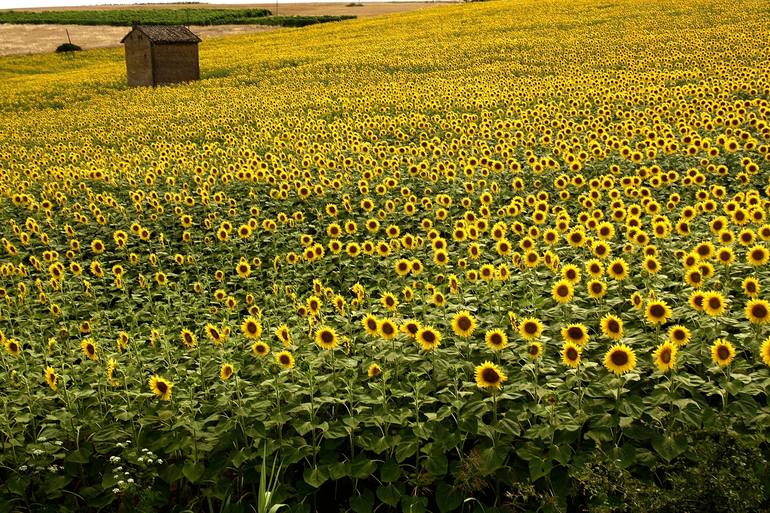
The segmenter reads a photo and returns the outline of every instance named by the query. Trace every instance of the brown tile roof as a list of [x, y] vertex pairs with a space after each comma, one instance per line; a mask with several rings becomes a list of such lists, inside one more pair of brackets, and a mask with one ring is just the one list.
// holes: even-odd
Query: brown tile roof
[[120, 42], [124, 43], [129, 34], [134, 30], [138, 30], [148, 38], [152, 43], [159, 44], [184, 43], [198, 43], [202, 40], [186, 27], [182, 26], [150, 25], [134, 25], [133, 29]]

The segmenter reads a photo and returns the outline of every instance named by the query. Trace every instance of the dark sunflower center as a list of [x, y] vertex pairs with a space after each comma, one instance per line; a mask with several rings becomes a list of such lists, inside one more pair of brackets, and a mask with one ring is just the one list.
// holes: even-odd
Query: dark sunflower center
[[569, 290], [567, 286], [563, 285], [562, 285], [557, 288], [557, 295], [561, 297], [567, 297], [569, 293]]
[[613, 332], [611, 333], [616, 333], [620, 331], [620, 327], [618, 322], [614, 319], [610, 319], [607, 324], [608, 331]]
[[699, 307], [702, 307], [704, 297], [699, 295], [693, 298], [693, 302]]
[[597, 294], [602, 292], [602, 288], [601, 284], [597, 283], [593, 283], [595, 284], [592, 284], [592, 292], [597, 293]]
[[721, 308], [722, 304], [720, 299], [715, 297], [711, 297], [713, 298], [710, 298], [708, 303], [711, 308], [713, 309], [717, 309]]
[[257, 328], [256, 323], [250, 322], [248, 323], [247, 324], [247, 332], [251, 334], [256, 334], [257, 330]]
[[466, 331], [470, 329], [471, 327], [471, 322], [469, 318], [467, 317], [460, 317], [458, 320], [458, 326], [462, 331]]
[[619, 367], [624, 366], [629, 362], [629, 356], [627, 352], [623, 350], [617, 350], [611, 353], [610, 358], [613, 364]]
[[570, 338], [574, 340], [579, 340], [583, 337], [584, 333], [582, 329], [583, 328], [575, 327], [570, 327], [567, 332], [569, 338]]
[[622, 266], [623, 265], [617, 264], [612, 267], [613, 272], [618, 275], [622, 274], [624, 270]]
[[334, 335], [329, 331], [322, 331], [320, 337], [323, 343], [326, 344], [330, 344], [332, 343], [334, 339]]
[[261, 354], [266, 352], [266, 347], [260, 344], [256, 346], [256, 352]]
[[495, 333], [491, 335], [490, 339], [490, 343], [495, 346], [501, 345], [503, 341], [501, 335], [497, 333]]
[[531, 344], [528, 349], [528, 351], [531, 356], [535, 356], [539, 354], [539, 348], [537, 345], [533, 344]]
[[752, 307], [752, 313], [754, 317], [761, 319], [766, 318], [768, 315], [768, 310], [766, 306], [762, 304], [757, 304]]
[[572, 280], [576, 278], [576, 273], [575, 271], [570, 269], [570, 270], [567, 271], [566, 275], [567, 279], [568, 279]]
[[158, 390], [161, 394], [165, 394], [166, 393], [168, 389], [167, 385], [163, 382], [157, 382], [156, 386]]
[[756, 287], [754, 283], [747, 283], [746, 288], [747, 292], [751, 293], [755, 293], [756, 291]]
[[393, 334], [394, 332], [394, 326], [388, 323], [384, 323], [382, 327], [382, 331], [387, 335]]
[[660, 357], [661, 362], [662, 362], [667, 365], [671, 362], [671, 356], [672, 356], [670, 348], [666, 347], [661, 352], [659, 357]]
[[288, 355], [281, 355], [280, 358], [280, 363], [283, 365], [287, 365], [290, 363], [290, 359]]
[[15, 342], [11, 342], [9, 345], [11, 351], [14, 352], [18, 351], [18, 346]]
[[370, 318], [367, 322], [369, 329], [373, 331], [377, 329], [377, 324], [375, 320], [371, 319]]
[[656, 318], [660, 318], [664, 316], [665, 314], [665, 310], [663, 306], [658, 304], [655, 304], [650, 307], [650, 313], [652, 317]]
[[579, 355], [577, 350], [573, 347], [569, 347], [566, 352], [566, 356], [569, 361], [575, 361], [578, 359]]
[[717, 349], [717, 355], [720, 360], [727, 360], [730, 356], [730, 351], [728, 347], [723, 345], [720, 345]]
[[497, 384], [500, 380], [500, 376], [497, 371], [491, 368], [484, 368], [481, 376], [483, 381], [490, 384]]
[[435, 334], [431, 331], [427, 331], [423, 333], [422, 337], [425, 342], [432, 344], [435, 340], [436, 339]]
[[415, 324], [407, 324], [406, 328], [409, 333], [413, 335], [417, 333], [418, 329], [417, 325]]
[[524, 329], [526, 333], [532, 335], [536, 333], [538, 329], [538, 327], [536, 323], [532, 322], [528, 322], [524, 324]]
[[684, 340], [685, 338], [685, 334], [683, 330], [675, 330], [673, 333], [673, 335], [674, 339], [679, 340]]
[[755, 250], [751, 255], [753, 259], [757, 261], [762, 260], [764, 256], [764, 252], [760, 250]]
[[380, 369], [377, 367], [373, 367], [371, 370], [371, 374], [374, 375], [378, 375], [380, 373]]

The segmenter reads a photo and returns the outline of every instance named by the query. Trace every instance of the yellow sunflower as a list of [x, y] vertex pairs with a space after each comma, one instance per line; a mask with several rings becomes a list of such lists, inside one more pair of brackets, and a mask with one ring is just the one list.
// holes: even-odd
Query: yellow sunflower
[[373, 364], [370, 364], [367, 370], [367, 376], [370, 378], [376, 377], [376, 376], [380, 375], [382, 371], [380, 366], [376, 363], [371, 363]]
[[188, 348], [192, 348], [196, 347], [197, 343], [197, 337], [188, 329], [182, 329], [180, 332], [180, 338], [183, 344]]
[[52, 391], [57, 391], [57, 385], [58, 377], [55, 371], [52, 367], [49, 366], [44, 369], [44, 377], [46, 382]]
[[586, 285], [587, 290], [590, 297], [594, 299], [600, 299], [606, 295], [607, 290], [606, 283], [596, 279], [594, 279], [589, 281]]
[[393, 320], [386, 318], [379, 320], [378, 329], [378, 333], [382, 338], [386, 340], [390, 340], [394, 338], [398, 335], [399, 330], [397, 324]]
[[665, 373], [674, 368], [676, 364], [676, 358], [678, 349], [676, 345], [668, 340], [659, 345], [653, 354], [653, 362], [661, 372]]
[[472, 315], [466, 310], [462, 310], [454, 315], [451, 322], [452, 329], [457, 336], [468, 338], [471, 336], [477, 325], [476, 321]]
[[746, 255], [746, 260], [748, 264], [754, 267], [758, 267], [767, 264], [770, 259], [770, 251], [763, 246], [759, 245], [755, 245], [749, 249]]
[[249, 339], [256, 340], [260, 338], [262, 334], [262, 326], [259, 320], [251, 316], [245, 318], [241, 325], [241, 330], [245, 337]]
[[754, 324], [765, 324], [770, 322], [770, 305], [767, 301], [758, 299], [752, 299], [747, 302], [745, 310], [746, 317]]
[[436, 329], [430, 326], [425, 326], [420, 328], [416, 335], [416, 339], [424, 351], [430, 351], [440, 346], [441, 340], [441, 335]]
[[534, 341], [529, 343], [527, 349], [528, 355], [531, 359], [536, 360], [542, 357], [544, 349], [542, 343]]
[[730, 342], [725, 339], [717, 339], [713, 344], [711, 350], [712, 360], [720, 366], [726, 366], [731, 363], [735, 356], [735, 348]]
[[371, 314], [367, 314], [362, 320], [362, 324], [367, 334], [371, 336], [376, 336], [378, 333], [379, 325], [379, 321], [375, 316]]
[[164, 401], [169, 401], [171, 400], [173, 384], [167, 380], [161, 377], [156, 374], [152, 376], [149, 380], [149, 385], [153, 393], [157, 396]]
[[97, 358], [97, 346], [94, 340], [90, 338], [86, 338], [81, 341], [81, 348], [86, 357], [90, 359], [95, 361]]
[[235, 372], [233, 365], [229, 363], [222, 363], [220, 370], [220, 378], [224, 381], [229, 380]]
[[417, 320], [409, 319], [404, 321], [401, 325], [400, 329], [404, 334], [413, 339], [415, 338], [421, 326]]
[[749, 297], [753, 298], [757, 297], [761, 289], [759, 281], [754, 277], [748, 277], [743, 280], [742, 285], [743, 290], [745, 295]]
[[714, 291], [704, 292], [703, 301], [703, 310], [711, 317], [721, 316], [726, 311], [726, 298], [720, 292]]
[[475, 377], [478, 388], [489, 388], [500, 389], [503, 383], [507, 380], [507, 376], [494, 364], [486, 360], [484, 363], [476, 367], [475, 372]]
[[535, 318], [528, 317], [521, 320], [518, 326], [519, 333], [525, 340], [530, 341], [538, 339], [542, 334], [544, 327], [541, 321]]
[[15, 339], [6, 339], [4, 342], [5, 347], [7, 352], [13, 356], [18, 356], [21, 352], [22, 347], [20, 343]]
[[617, 259], [612, 260], [607, 267], [606, 271], [609, 276], [618, 281], [623, 281], [628, 278], [628, 265], [624, 259], [620, 258], [615, 258]]
[[266, 343], [262, 341], [257, 341], [252, 344], [251, 349], [255, 356], [263, 357], [269, 354], [270, 350], [270, 346]]
[[561, 333], [564, 342], [573, 343], [579, 346], [585, 345], [589, 339], [588, 329], [585, 325], [577, 323], [569, 324], [562, 328]]
[[508, 341], [507, 336], [503, 331], [499, 329], [488, 331], [485, 335], [485, 340], [487, 347], [493, 351], [499, 351], [503, 349], [507, 346]]
[[661, 300], [654, 300], [647, 303], [645, 311], [645, 316], [648, 323], [655, 325], [661, 325], [666, 323], [671, 318], [672, 312], [670, 308], [666, 302]]
[[770, 336], [761, 344], [760, 351], [760, 356], [762, 360], [766, 365], [770, 367]]
[[581, 359], [581, 347], [572, 342], [564, 342], [562, 350], [562, 361], [567, 365], [572, 368], [576, 368], [580, 365]]
[[690, 341], [691, 333], [689, 329], [684, 326], [680, 325], [674, 325], [669, 329], [668, 333], [669, 341], [678, 347], [686, 346]]
[[606, 337], [616, 341], [621, 339], [624, 334], [624, 328], [622, 319], [617, 316], [610, 314], [606, 314], [601, 320], [600, 324], [602, 332]]
[[624, 344], [616, 344], [609, 349], [605, 355], [604, 364], [608, 371], [612, 372], [617, 375], [621, 375], [633, 370], [636, 366], [636, 356], [634, 351], [628, 346]]
[[277, 353], [275, 358], [276, 362], [281, 366], [286, 369], [290, 369], [294, 367], [295, 361], [293, 355], [288, 351], [282, 351]]
[[556, 302], [560, 304], [564, 304], [568, 303], [573, 300], [574, 294], [574, 289], [572, 285], [569, 281], [562, 279], [554, 284], [551, 291], [552, 297]]
[[320, 347], [325, 350], [330, 350], [335, 348], [339, 344], [338, 337], [336, 331], [332, 328], [328, 326], [322, 326], [318, 328], [315, 336], [315, 340], [316, 344]]

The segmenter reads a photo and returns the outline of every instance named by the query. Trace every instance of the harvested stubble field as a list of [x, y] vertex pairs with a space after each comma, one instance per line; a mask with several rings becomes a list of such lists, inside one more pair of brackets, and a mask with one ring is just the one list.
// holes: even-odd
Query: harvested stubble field
[[128, 89], [121, 49], [102, 49], [70, 55], [15, 56], [0, 59], [0, 456], [0, 511], [250, 511], [333, 512], [757, 512], [770, 510], [770, 293], [770, 18], [765, 0], [674, 0], [519, 0], [455, 6], [299, 29], [206, 40], [200, 46], [202, 81], [170, 87]]

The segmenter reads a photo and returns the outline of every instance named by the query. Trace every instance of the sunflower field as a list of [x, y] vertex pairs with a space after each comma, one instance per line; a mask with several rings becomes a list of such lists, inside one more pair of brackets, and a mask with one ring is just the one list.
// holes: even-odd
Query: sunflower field
[[487, 512], [548, 511], [753, 512], [770, 510], [770, 61], [770, 8], [764, 0], [499, 0], [300, 29], [205, 41], [201, 45], [201, 82], [160, 88], [126, 88], [123, 49], [0, 58], [0, 512], [96, 511]]

